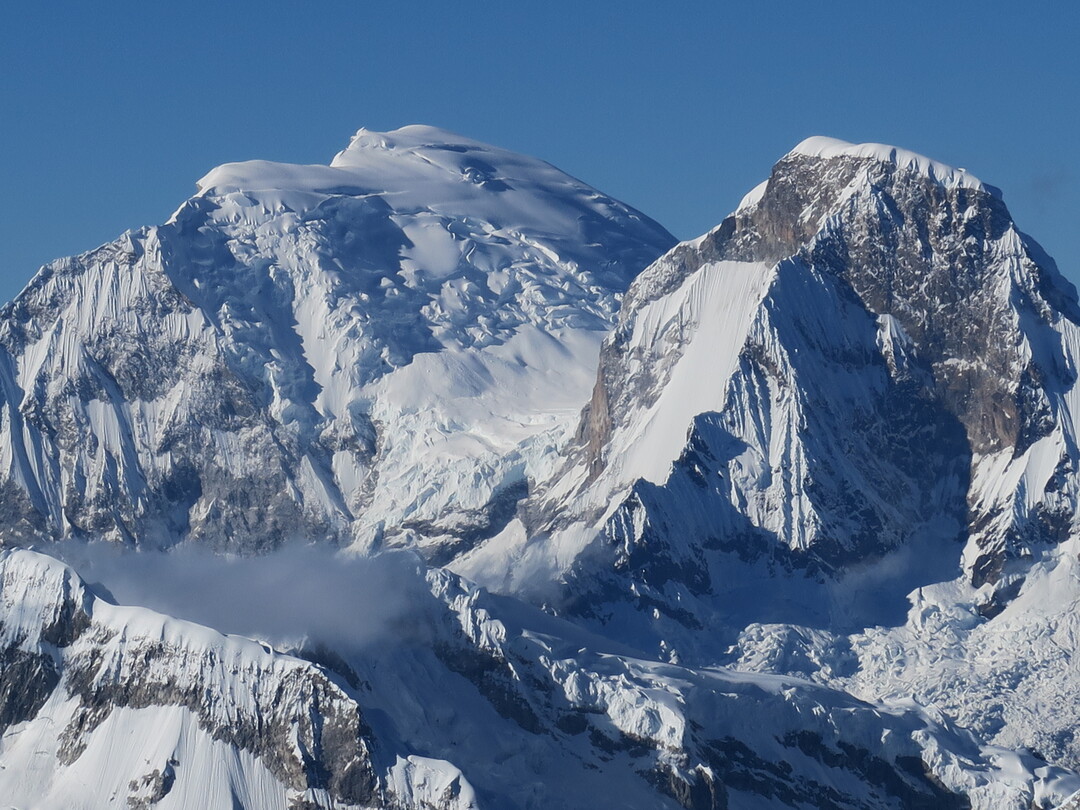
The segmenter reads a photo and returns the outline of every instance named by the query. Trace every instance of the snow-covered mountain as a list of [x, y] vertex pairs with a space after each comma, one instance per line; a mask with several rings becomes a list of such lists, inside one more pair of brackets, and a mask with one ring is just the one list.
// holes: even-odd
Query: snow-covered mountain
[[1005, 745], [1026, 747], [1072, 765], [1080, 763], [1075, 711], [1057, 696], [1074, 672], [1076, 581], [1079, 311], [1075, 291], [1036, 244], [1017, 230], [997, 190], [968, 174], [898, 149], [813, 138], [792, 151], [716, 230], [672, 250], [635, 280], [602, 354], [597, 382], [567, 462], [500, 535], [453, 566], [492, 588], [528, 594], [537, 582], [563, 581], [543, 597], [608, 633], [677, 660], [801, 674], [877, 699], [915, 695]]
[[588, 390], [600, 341], [630, 280], [675, 240], [650, 219], [540, 161], [427, 127], [408, 127], [388, 134], [361, 130], [329, 166], [298, 166], [255, 161], [218, 167], [199, 181], [199, 191], [164, 225], [132, 232], [94, 251], [47, 265], [5, 311], [0, 328], [0, 381], [3, 404], [0, 510], [8, 537], [95, 537], [160, 547], [186, 538], [225, 549], [269, 549], [290, 538], [330, 535], [372, 546], [418, 542], [432, 544], [431, 555], [497, 531], [568, 427]]
[[424, 126], [383, 134], [361, 131], [328, 168], [248, 162], [214, 169], [168, 223], [45, 268], [0, 321], [2, 542], [39, 548], [0, 551], [0, 801], [21, 808], [551, 808], [1053, 808], [1080, 804], [1078, 719], [1070, 703], [1080, 584], [1076, 534], [1078, 299], [1047, 256], [1014, 226], [999, 192], [970, 175], [896, 148], [811, 138], [788, 155], [716, 230], [680, 246], [653, 221], [543, 163]]

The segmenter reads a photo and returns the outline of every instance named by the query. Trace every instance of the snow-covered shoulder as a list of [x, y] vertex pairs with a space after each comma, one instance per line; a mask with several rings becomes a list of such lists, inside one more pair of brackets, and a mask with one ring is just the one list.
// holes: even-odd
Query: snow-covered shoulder
[[330, 165], [336, 167], [346, 167], [351, 165], [352, 160], [364, 151], [373, 149], [392, 150], [407, 150], [428, 147], [460, 150], [504, 151], [483, 142], [465, 137], [445, 129], [428, 125], [410, 125], [388, 132], [381, 132], [360, 128], [353, 137], [347, 147], [335, 156]]
[[895, 164], [898, 168], [913, 170], [949, 188], [959, 187], [985, 191], [999, 195], [998, 189], [983, 183], [964, 168], [955, 168], [917, 153], [890, 145], [875, 143], [856, 144], [825, 136], [813, 136], [800, 143], [788, 154], [826, 159], [848, 157], [870, 159]]
[[[736, 209], [737, 212], [747, 210], [757, 205], [765, 194], [768, 187], [768, 179], [758, 184], [743, 197]], [[705, 237], [699, 237], [700, 240]]]
[[[329, 165], [298, 165], [259, 160], [223, 164], [211, 170], [197, 182], [199, 196], [220, 198], [241, 193], [266, 203], [266, 191], [287, 192], [269, 196], [298, 213], [319, 204], [326, 196], [381, 197], [396, 213], [431, 210], [464, 219], [478, 220], [549, 234], [578, 234], [582, 218], [640, 222], [646, 218], [542, 160], [476, 141], [434, 127], [411, 126], [385, 133], [361, 129]], [[656, 241], [665, 242], [666, 233]]]

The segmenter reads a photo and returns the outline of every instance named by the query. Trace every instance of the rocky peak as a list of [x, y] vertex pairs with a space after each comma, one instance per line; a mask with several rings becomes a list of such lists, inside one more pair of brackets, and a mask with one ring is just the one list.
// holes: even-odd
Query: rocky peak
[[[907, 594], [923, 575], [945, 578], [961, 571], [978, 592], [975, 609], [988, 615], [1001, 610], [1020, 588], [1029, 559], [1069, 537], [1077, 497], [1075, 429], [1069, 393], [1076, 384], [1077, 293], [1035, 243], [1018, 231], [998, 191], [968, 173], [895, 148], [814, 140], [791, 151], [724, 222], [701, 238], [678, 245], [642, 273], [627, 292], [617, 325], [602, 349], [596, 384], [565, 471], [536, 502], [527, 531], [558, 544], [607, 545], [615, 582], [597, 602], [613, 594], [686, 625], [735, 615], [757, 621], [877, 622], [896, 621]], [[730, 572], [742, 565], [752, 578], [764, 567], [837, 583], [880, 565], [889, 575], [891, 612], [838, 616], [812, 586], [789, 615], [779, 609], [801, 585], [778, 584], [771, 572], [761, 586], [777, 598], [745, 601]], [[597, 568], [583, 556], [573, 586], [588, 590]], [[580, 505], [575, 512], [557, 507], [568, 500]], [[919, 568], [934, 559], [932, 575]], [[689, 595], [704, 607], [687, 608]]]
[[[984, 453], [1013, 447], [1020, 453], [1047, 429], [1047, 403], [1038, 383], [1050, 373], [1069, 373], [1043, 351], [1033, 333], [1061, 318], [1080, 320], [1076, 292], [1036, 244], [1017, 230], [998, 190], [967, 173], [902, 149], [875, 144], [856, 145], [825, 138], [810, 138], [776, 163], [768, 180], [755, 189], [721, 225], [699, 239], [680, 244], [641, 274], [626, 296], [620, 322], [629, 322], [641, 307], [678, 287], [685, 278], [707, 264], [722, 261], [756, 262], [771, 265], [796, 256], [808, 267], [840, 277], [875, 316], [889, 316], [904, 330], [920, 360], [932, 372], [938, 394], [965, 425], [973, 450]], [[595, 425], [604, 421], [590, 413]]]

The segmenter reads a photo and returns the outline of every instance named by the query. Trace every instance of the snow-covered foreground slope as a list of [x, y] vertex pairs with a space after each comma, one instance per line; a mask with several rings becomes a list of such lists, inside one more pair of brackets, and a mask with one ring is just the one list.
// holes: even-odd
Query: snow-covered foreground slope
[[0, 742], [0, 791], [6, 806], [45, 808], [160, 807], [288, 807], [291, 800], [320, 797], [351, 806], [367, 806], [376, 793], [369, 734], [359, 710], [343, 691], [313, 665], [277, 654], [254, 641], [220, 635], [209, 629], [136, 608], [117, 607], [95, 596], [71, 569], [44, 555], [19, 550], [0, 555], [0, 623], [3, 633], [3, 736]]
[[166, 225], [134, 231], [92, 252], [49, 264], [4, 312], [0, 332], [0, 510], [6, 537], [105, 537], [129, 543], [164, 546], [186, 539], [234, 550], [266, 549], [292, 537], [329, 536], [371, 547], [420, 541], [438, 558], [499, 530], [572, 423], [591, 383], [598, 347], [630, 279], [674, 241], [659, 225], [547, 164], [429, 127], [409, 127], [390, 133], [360, 132], [329, 166], [300, 166], [254, 161], [215, 168]]
[[[94, 594], [72, 569], [40, 553], [16, 551], [0, 555], [1, 696], [0, 791], [7, 806], [22, 808], [288, 808], [345, 807], [444, 808], [751, 808], [805, 805], [836, 808], [1027, 808], [1032, 802], [1057, 804], [1080, 786], [1080, 777], [1025, 755], [985, 746], [907, 701], [877, 706], [795, 678], [744, 674], [718, 668], [694, 670], [633, 657], [605, 640], [506, 598], [493, 597], [439, 569], [429, 570], [401, 555], [357, 567], [359, 588], [392, 578], [412, 594], [406, 609], [362, 645], [338, 639], [334, 649], [310, 639], [295, 648], [311, 662], [258, 642], [138, 608], [119, 607]], [[126, 586], [117, 567], [112, 587]]]

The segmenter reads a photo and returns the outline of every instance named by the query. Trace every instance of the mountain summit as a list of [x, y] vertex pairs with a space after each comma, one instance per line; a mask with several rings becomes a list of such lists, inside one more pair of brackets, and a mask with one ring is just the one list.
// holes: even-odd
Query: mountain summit
[[[831, 572], [897, 548], [925, 521], [973, 535], [968, 566], [975, 586], [999, 581], [1021, 535], [1035, 542], [1053, 542], [1061, 492], [1040, 471], [1069, 468], [1068, 405], [1060, 396], [1075, 382], [1068, 348], [1079, 314], [1075, 291], [1038, 247], [1016, 229], [997, 191], [967, 174], [897, 149], [814, 138], [779, 160], [768, 180], [713, 232], [675, 248], [635, 279], [602, 354], [598, 380], [579, 434], [578, 464], [559, 472], [550, 492], [557, 503], [568, 490], [587, 494], [580, 503], [606, 521], [612, 504], [637, 481], [664, 487], [690, 449], [724, 461], [723, 484], [703, 486], [700, 497], [721, 499], [705, 511], [713, 521], [730, 508], [735, 519], [749, 518], [743, 543], [732, 543], [733, 526], [696, 527], [747, 553], [771, 535], [800, 565]], [[1023, 484], [1025, 506], [1016, 507], [1016, 492], [1000, 488], [1000, 474]], [[553, 527], [566, 523], [565, 510], [545, 510], [557, 515]]]
[[[1030, 657], [1002, 653], [1003, 661], [1035, 680], [1043, 664], [1058, 672], [1067, 659], [1045, 638], [1047, 624], [1074, 627], [1068, 609], [1078, 506], [1077, 389], [1080, 331], [1076, 292], [1036, 243], [1017, 229], [998, 191], [967, 174], [900, 149], [814, 138], [784, 156], [737, 210], [710, 233], [674, 248], [634, 280], [601, 355], [597, 381], [565, 463], [530, 499], [505, 531], [453, 567], [494, 589], [528, 594], [538, 578], [562, 583], [560, 598], [549, 587], [542, 598], [626, 641], [689, 663], [731, 660], [772, 671], [807, 674], [837, 685], [860, 659], [849, 652], [867, 627], [902, 626], [936, 664], [907, 662], [902, 679], [933, 703], [947, 702], [971, 724], [981, 711], [997, 713], [997, 721], [978, 721], [994, 738], [1080, 762], [1080, 751], [1069, 735], [1074, 713], [1029, 719], [1030, 704], [976, 685], [973, 639], [1008, 621]], [[900, 689], [885, 660], [862, 660], [860, 695], [880, 694], [865, 668]], [[954, 655], [935, 652], [924, 611], [941, 618], [931, 625], [957, 639]], [[907, 643], [889, 633], [875, 641], [874, 656]], [[1050, 580], [1059, 598], [1033, 613]], [[957, 684], [957, 671], [970, 667], [964, 687]]]
[[374, 545], [418, 542], [452, 546], [495, 531], [586, 391], [600, 340], [613, 321], [620, 294], [638, 272], [675, 241], [658, 224], [547, 164], [428, 127], [409, 127], [389, 133], [360, 132], [330, 166], [300, 166], [259, 161], [224, 165], [208, 173], [167, 224], [126, 234], [112, 244], [47, 266], [4, 312], [1, 341], [4, 453], [0, 466], [0, 510], [6, 535], [30, 538], [104, 537], [129, 544], [163, 546], [186, 540], [242, 552], [270, 549], [293, 537], [328, 537]]

